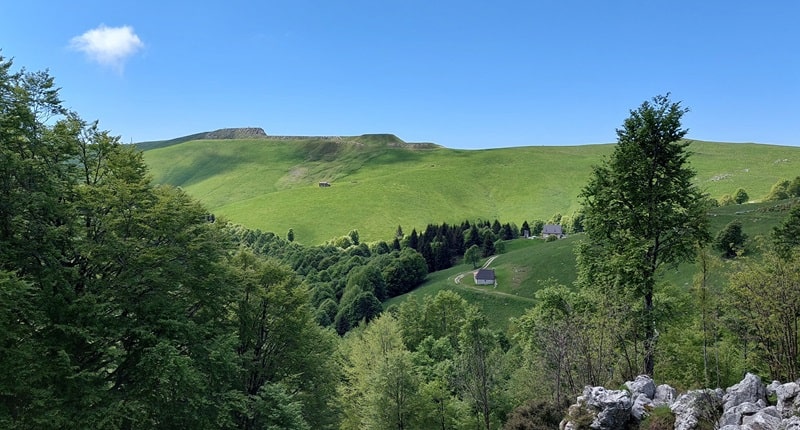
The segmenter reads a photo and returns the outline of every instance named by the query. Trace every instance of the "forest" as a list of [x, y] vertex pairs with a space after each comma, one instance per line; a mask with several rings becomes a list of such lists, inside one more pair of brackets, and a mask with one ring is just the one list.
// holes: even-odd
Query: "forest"
[[[0, 427], [11, 429], [50, 428], [141, 429], [159, 428], [302, 429], [555, 429], [584, 385], [618, 386], [642, 373], [681, 389], [729, 386], [747, 371], [784, 382], [799, 378], [798, 321], [800, 314], [800, 209], [795, 182], [783, 183], [786, 218], [768, 237], [748, 238], [736, 224], [715, 235], [708, 231], [707, 209], [715, 203], [693, 186], [681, 121], [686, 109], [662, 95], [641, 104], [621, 126], [614, 154], [596, 167], [582, 194], [583, 211], [568, 227], [587, 236], [578, 251], [578, 281], [572, 286], [543, 281], [534, 306], [503, 330], [491, 329], [482, 310], [451, 291], [420, 299], [411, 294], [403, 303], [384, 309], [383, 300], [411, 292], [430, 272], [501, 252], [505, 242], [519, 237], [521, 230], [511, 221], [464, 220], [461, 224], [431, 224], [423, 232], [398, 230], [394, 238], [362, 244], [356, 230], [317, 247], [294, 243], [291, 231], [283, 237], [227, 222], [178, 188], [153, 183], [140, 151], [65, 107], [52, 75], [15, 68], [11, 60], [0, 57], [0, 364]], [[660, 281], [664, 271], [685, 261], [698, 264], [697, 277], [691, 286], [674, 286]], [[737, 267], [721, 288], [708, 280], [734, 261]], [[521, 228], [541, 229], [541, 220]]]

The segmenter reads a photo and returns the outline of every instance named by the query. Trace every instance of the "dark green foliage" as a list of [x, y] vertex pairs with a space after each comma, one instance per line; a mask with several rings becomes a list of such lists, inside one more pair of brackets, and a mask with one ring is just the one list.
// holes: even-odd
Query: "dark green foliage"
[[343, 302], [348, 302], [352, 297], [348, 297], [348, 293], [354, 296], [363, 291], [367, 291], [372, 292], [379, 301], [384, 301], [387, 297], [386, 283], [379, 269], [373, 265], [367, 265], [358, 267], [354, 269], [348, 274], [346, 287], [342, 299]]
[[501, 230], [502, 226], [498, 220], [496, 219], [495, 219], [492, 224], [491, 227], [492, 232], [496, 235], [499, 235]]
[[688, 165], [687, 142], [682, 140], [688, 130], [681, 128], [681, 118], [688, 110], [671, 101], [668, 96], [657, 96], [650, 102], [645, 102], [624, 121], [622, 128], [617, 130], [618, 143], [611, 158], [595, 168], [590, 181], [581, 193], [589, 242], [580, 260], [584, 286], [599, 285], [624, 288], [644, 303], [644, 325], [638, 338], [642, 339], [643, 361], [642, 373], [653, 374], [656, 335], [654, 297], [658, 268], [691, 260], [694, 256], [696, 244], [708, 240], [706, 209], [704, 196], [693, 183], [694, 172]]
[[[323, 357], [332, 355], [332, 337], [314, 323], [305, 292], [288, 269], [262, 265], [254, 255], [230, 258], [233, 242], [224, 223], [212, 221], [206, 209], [177, 188], [152, 186], [140, 153], [62, 108], [51, 78], [45, 73], [9, 73], [11, 63], [0, 60], [0, 363], [0, 428], [232, 428], [259, 423], [295, 428], [324, 427], [331, 423], [328, 404], [335, 379]], [[265, 235], [247, 235], [242, 239], [261, 249], [269, 248], [276, 240]], [[292, 396], [262, 390], [281, 383]], [[273, 316], [281, 314], [280, 325]]]
[[542, 232], [544, 225], [544, 221], [540, 220], [535, 220], [531, 225], [531, 234], [535, 236], [538, 236]]
[[747, 202], [749, 198], [749, 196], [745, 190], [741, 188], [739, 189], [738, 189], [734, 197], [734, 200], [736, 204], [742, 204]]
[[495, 254], [495, 241], [496, 239], [494, 235], [490, 230], [484, 231], [483, 240], [481, 248], [482, 254], [483, 257], [487, 257], [491, 256]]
[[419, 253], [410, 249], [403, 249], [392, 262], [383, 269], [383, 274], [386, 281], [387, 297], [394, 297], [405, 293], [411, 290], [423, 282], [428, 272], [426, 262]]
[[359, 245], [360, 241], [359, 240], [359, 235], [358, 230], [351, 230], [348, 234], [354, 246], [355, 245]]
[[789, 214], [780, 226], [774, 228], [772, 235], [772, 239], [777, 253], [783, 257], [788, 258], [800, 244], [800, 205], [795, 205], [791, 210]]
[[382, 307], [380, 302], [371, 292], [363, 291], [355, 296], [352, 301], [342, 304], [335, 318], [335, 327], [340, 336], [358, 325], [362, 321], [368, 322], [378, 316], [382, 311]]
[[[370, 252], [374, 254], [387, 254], [391, 252], [392, 250], [387, 242], [383, 241], [378, 241], [374, 246], [370, 248]], [[399, 240], [397, 243], [399, 247]], [[397, 240], [396, 237], [395, 240]]]
[[[533, 234], [527, 220], [523, 222], [521, 229], [521, 235], [525, 236], [529, 236]], [[527, 231], [527, 235], [526, 233]]]
[[465, 240], [465, 246], [470, 247], [474, 245], [477, 246], [482, 246], [482, 238], [479, 230], [476, 224], [470, 226], [468, 231], [464, 234]]
[[293, 242], [295, 239], [295, 235], [293, 229], [290, 228], [287, 233], [287, 241], [289, 242]]
[[312, 428], [303, 416], [302, 403], [289, 393], [289, 389], [281, 384], [268, 383], [262, 386], [256, 395], [251, 398], [253, 405], [251, 409], [252, 420], [248, 428], [284, 429], [289, 430], [308, 430]]
[[531, 400], [522, 405], [517, 407], [509, 416], [503, 427], [503, 430], [549, 430], [558, 428], [561, 421], [565, 415], [565, 408], [546, 401], [535, 401]]
[[734, 258], [744, 251], [744, 246], [747, 236], [742, 230], [742, 224], [739, 220], [734, 220], [727, 225], [723, 230], [719, 232], [715, 239], [713, 244], [714, 248], [722, 252], [724, 258]]
[[570, 223], [567, 227], [568, 231], [573, 234], [575, 233], [579, 233], [584, 231], [584, 226], [585, 214], [579, 212], [575, 214], [570, 219]]

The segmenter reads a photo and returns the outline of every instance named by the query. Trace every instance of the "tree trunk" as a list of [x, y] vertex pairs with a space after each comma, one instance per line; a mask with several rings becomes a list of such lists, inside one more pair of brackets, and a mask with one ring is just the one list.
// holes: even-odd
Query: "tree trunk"
[[645, 320], [644, 347], [644, 362], [643, 373], [652, 377], [654, 373], [654, 358], [656, 338], [656, 334], [653, 307], [653, 294], [651, 288], [644, 296], [644, 316]]

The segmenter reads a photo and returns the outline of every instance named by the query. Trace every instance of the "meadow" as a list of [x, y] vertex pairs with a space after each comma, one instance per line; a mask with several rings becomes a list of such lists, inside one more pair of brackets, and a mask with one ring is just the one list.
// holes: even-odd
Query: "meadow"
[[[399, 224], [406, 232], [423, 229], [429, 223], [458, 223], [466, 219], [498, 220], [520, 224], [524, 221], [546, 220], [557, 214], [569, 216], [580, 209], [578, 195], [591, 173], [591, 168], [613, 151], [613, 145], [547, 146], [470, 150], [447, 149], [433, 144], [409, 144], [392, 135], [365, 135], [352, 137], [328, 138], [310, 137], [215, 140], [175, 139], [172, 144], [145, 146], [144, 156], [155, 182], [179, 186], [203, 203], [215, 215], [246, 226], [283, 235], [292, 227], [298, 242], [310, 245], [319, 244], [357, 228], [363, 241], [390, 240]], [[715, 199], [743, 187], [753, 200], [763, 199], [777, 181], [797, 177], [800, 148], [746, 143], [721, 143], [694, 141], [690, 146], [692, 167], [697, 171], [696, 183]], [[319, 188], [319, 181], [330, 181], [331, 188]]]
[[[549, 282], [570, 286], [577, 278], [575, 248], [584, 238], [584, 234], [576, 234], [551, 243], [540, 239], [529, 239], [521, 238], [506, 242], [506, 251], [495, 258], [489, 267], [496, 270], [497, 283], [495, 287], [474, 284], [472, 276], [472, 264], [463, 263], [448, 269], [430, 274], [425, 283], [410, 293], [390, 299], [383, 305], [386, 309], [399, 305], [411, 296], [415, 296], [420, 301], [443, 290], [455, 291], [471, 303], [479, 306], [488, 317], [492, 327], [502, 330], [507, 329], [510, 317], [518, 317], [533, 305], [536, 292]], [[740, 259], [726, 260], [714, 259], [715, 263], [709, 273], [709, 284], [720, 289], [727, 281], [729, 274], [741, 267], [745, 258], [759, 256], [758, 242], [768, 238], [773, 228], [785, 220], [791, 202], [779, 201], [726, 206], [715, 208], [709, 212], [710, 230], [714, 236], [730, 222], [736, 220], [742, 222], [743, 230], [748, 236], [747, 252]], [[698, 269], [694, 263], [686, 263], [678, 266], [665, 268], [660, 277], [662, 283], [680, 288], [691, 288]], [[459, 283], [454, 282], [459, 275], [464, 275]], [[711, 251], [718, 256], [719, 252]], [[487, 260], [482, 259], [480, 265]]]

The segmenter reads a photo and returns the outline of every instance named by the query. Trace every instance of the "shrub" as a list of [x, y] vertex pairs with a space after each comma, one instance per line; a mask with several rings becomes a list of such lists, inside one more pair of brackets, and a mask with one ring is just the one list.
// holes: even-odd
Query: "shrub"
[[737, 204], [742, 204], [747, 202], [749, 198], [749, 196], [745, 190], [741, 188], [736, 192], [734, 199]]
[[721, 206], [726, 206], [735, 204], [735, 201], [733, 197], [729, 194], [724, 194], [718, 201], [718, 205]]
[[574, 430], [588, 430], [595, 418], [593, 414], [585, 409], [577, 405], [572, 405], [569, 409], [566, 419], [572, 423]]
[[669, 406], [660, 406], [651, 410], [646, 418], [643, 419], [639, 426], [639, 430], [670, 430], [674, 428], [675, 421], [675, 417]]
[[[558, 428], [564, 414], [564, 410], [551, 402], [543, 401], [535, 401], [531, 400], [515, 409], [509, 416], [503, 427], [503, 430], [545, 430]], [[587, 423], [591, 424], [591, 420]]]
[[790, 197], [789, 192], [789, 187], [791, 186], [791, 182], [787, 180], [782, 180], [773, 185], [768, 195], [765, 200], [768, 201], [784, 200]]
[[742, 223], [738, 220], [734, 220], [727, 225], [723, 230], [719, 232], [715, 239], [713, 244], [714, 248], [722, 252], [725, 258], [734, 258], [742, 252], [744, 251], [744, 244], [748, 236], [742, 231]]

